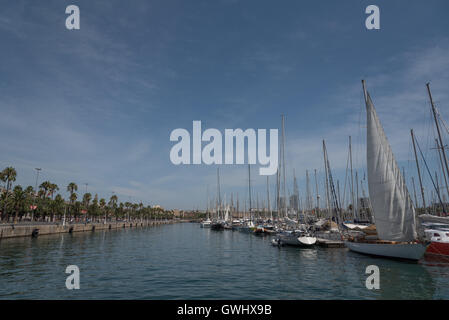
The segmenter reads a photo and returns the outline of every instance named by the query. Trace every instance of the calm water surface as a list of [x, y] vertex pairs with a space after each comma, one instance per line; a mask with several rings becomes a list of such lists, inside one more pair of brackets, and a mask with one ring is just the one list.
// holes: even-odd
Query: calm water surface
[[[215, 231], [200, 228], [198, 224], [183, 223], [142, 229], [128, 229], [45, 236], [41, 236], [36, 239], [28, 238], [5, 239], [0, 241], [0, 299], [449, 299], [449, 261], [439, 261], [423, 260], [417, 264], [370, 257], [351, 252], [346, 249], [304, 249], [285, 247], [279, 248], [271, 246], [269, 237], [261, 237], [233, 231]], [[373, 264], [379, 266], [381, 274], [380, 280], [381, 290], [372, 291], [365, 289], [365, 267]], [[81, 290], [67, 290], [65, 286], [66, 277], [65, 270], [68, 265], [76, 265], [80, 268]]]

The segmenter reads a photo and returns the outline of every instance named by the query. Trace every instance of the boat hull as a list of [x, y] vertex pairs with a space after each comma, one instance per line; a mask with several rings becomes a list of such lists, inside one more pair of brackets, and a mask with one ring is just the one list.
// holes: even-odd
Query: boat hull
[[359, 242], [345, 241], [345, 245], [352, 251], [364, 254], [393, 258], [413, 260], [417, 261], [422, 258], [428, 246], [421, 243], [396, 243], [364, 242]]
[[449, 256], [449, 244], [448, 242], [444, 242], [432, 241], [430, 245], [429, 245], [427, 249], [426, 254], [438, 255], [445, 256]]
[[286, 245], [302, 247], [310, 247], [316, 244], [316, 237], [300, 236], [280, 235], [279, 238], [282, 245]]
[[311, 237], [306, 236], [302, 237], [298, 237], [298, 242], [299, 242], [304, 246], [311, 246], [316, 244], [317, 239], [315, 237]]
[[211, 228], [213, 230], [219, 231], [224, 230], [224, 225], [221, 223], [212, 223]]

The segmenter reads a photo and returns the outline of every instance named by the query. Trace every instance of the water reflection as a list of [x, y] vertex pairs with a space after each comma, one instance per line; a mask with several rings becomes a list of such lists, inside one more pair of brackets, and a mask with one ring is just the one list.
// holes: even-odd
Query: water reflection
[[[144, 229], [129, 229], [43, 236], [36, 239], [27, 238], [5, 239], [0, 242], [0, 298], [59, 299], [285, 299], [447, 299], [449, 295], [449, 261], [426, 259], [417, 264], [371, 257], [351, 252], [344, 248], [327, 249], [318, 247], [310, 249], [270, 246], [270, 237], [259, 237], [235, 231], [216, 231], [201, 228], [196, 224], [178, 224]], [[65, 290], [65, 267], [70, 264], [79, 265], [81, 273], [81, 290]], [[379, 266], [381, 290], [369, 290], [365, 288], [366, 267], [372, 264]]]

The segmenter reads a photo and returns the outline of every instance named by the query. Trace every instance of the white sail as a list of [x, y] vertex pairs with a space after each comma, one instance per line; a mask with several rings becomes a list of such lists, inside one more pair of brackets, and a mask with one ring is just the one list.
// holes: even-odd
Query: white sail
[[378, 234], [379, 239], [393, 241], [413, 241], [417, 238], [414, 208], [403, 177], [394, 157], [391, 147], [386, 137], [369, 94], [366, 93], [367, 123], [367, 162], [369, 193]]
[[228, 221], [229, 219], [229, 206], [226, 206], [225, 214], [224, 219], [224, 221]]

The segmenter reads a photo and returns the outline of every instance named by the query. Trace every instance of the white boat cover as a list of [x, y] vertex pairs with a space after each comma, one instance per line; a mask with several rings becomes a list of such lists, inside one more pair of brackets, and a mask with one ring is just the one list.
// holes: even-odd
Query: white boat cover
[[449, 226], [449, 217], [441, 217], [428, 214], [423, 214], [418, 216], [422, 223], [430, 222], [435, 223], [448, 224]]

